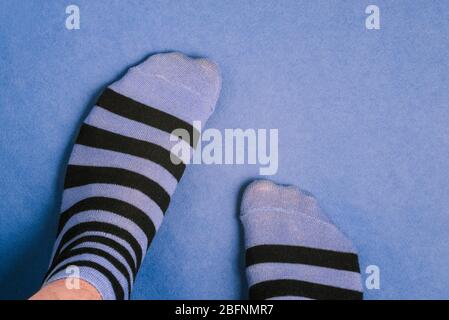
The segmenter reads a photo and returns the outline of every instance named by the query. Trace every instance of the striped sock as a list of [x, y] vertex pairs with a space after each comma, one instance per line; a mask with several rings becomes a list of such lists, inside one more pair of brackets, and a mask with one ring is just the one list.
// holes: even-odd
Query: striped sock
[[185, 168], [185, 163], [173, 164], [170, 149], [179, 141], [171, 141], [173, 129], [186, 129], [192, 139], [183, 141], [191, 152], [198, 139], [198, 132], [192, 125], [193, 121], [205, 122], [213, 112], [219, 94], [221, 82], [217, 66], [207, 59], [193, 59], [178, 53], [154, 54], [143, 63], [130, 69], [122, 79], [114, 83], [105, 90], [82, 126], [69, 161], [66, 175], [58, 234], [54, 248], [52, 262], [43, 284], [69, 277], [66, 271], [68, 266], [78, 266], [80, 278], [94, 286], [105, 300], [129, 298], [135, 277], [147, 250], [161, 223], [172, 196]]
[[256, 300], [269, 299], [285, 300], [290, 299], [363, 299], [358, 259], [356, 252], [350, 241], [323, 215], [314, 197], [292, 186], [281, 186], [265, 180], [259, 180], [251, 184], [245, 191], [242, 202], [241, 213], [241, 219], [244, 227], [246, 254], [246, 270], [249, 287], [249, 297]]

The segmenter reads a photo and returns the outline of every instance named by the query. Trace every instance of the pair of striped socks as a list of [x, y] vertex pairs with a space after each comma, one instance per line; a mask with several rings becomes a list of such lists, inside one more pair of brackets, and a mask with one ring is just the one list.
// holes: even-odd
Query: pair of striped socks
[[[192, 153], [199, 139], [199, 134], [193, 125], [194, 121], [206, 122], [214, 110], [221, 88], [221, 80], [217, 65], [206, 59], [193, 59], [179, 53], [165, 53], [151, 56], [141, 64], [131, 68], [123, 78], [109, 86], [103, 93], [81, 127], [67, 167], [58, 233], [49, 269], [45, 277], [44, 285], [68, 277], [67, 268], [77, 267], [79, 278], [93, 285], [104, 300], [129, 299], [135, 278], [147, 251], [162, 221], [176, 187], [186, 167], [185, 160], [177, 157], [171, 150], [180, 140]], [[245, 230], [246, 256], [250, 299], [362, 299], [357, 255], [350, 242], [322, 215], [314, 198], [293, 187], [280, 186], [268, 181], [256, 181], [247, 188], [243, 198], [241, 219]], [[174, 134], [174, 130], [184, 130], [189, 138]]]

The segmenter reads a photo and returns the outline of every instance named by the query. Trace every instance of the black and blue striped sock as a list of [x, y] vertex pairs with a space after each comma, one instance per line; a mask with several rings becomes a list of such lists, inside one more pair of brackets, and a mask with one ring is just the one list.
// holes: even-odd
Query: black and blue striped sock
[[193, 126], [193, 121], [205, 122], [213, 112], [220, 90], [221, 82], [217, 66], [207, 59], [193, 59], [177, 53], [151, 55], [144, 63], [130, 69], [122, 79], [109, 86], [103, 93], [83, 124], [70, 158], [66, 174], [59, 229], [52, 260], [44, 284], [68, 277], [65, 269], [69, 266], [78, 266], [80, 278], [88, 282], [96, 288], [104, 299], [129, 299], [134, 280], [147, 250], [161, 223], [172, 196], [186, 166], [184, 162], [171, 152], [173, 145], [180, 142], [171, 135], [175, 129], [184, 129], [191, 138], [183, 141], [190, 150], [194, 147], [198, 134]]
[[278, 185], [266, 180], [261, 180], [252, 183], [245, 191], [242, 202], [241, 217], [245, 234], [246, 260], [246, 270], [249, 287], [249, 298], [258, 300], [269, 299], [362, 299], [363, 293], [357, 253], [352, 244], [328, 219], [322, 212], [313, 196], [295, 187]]

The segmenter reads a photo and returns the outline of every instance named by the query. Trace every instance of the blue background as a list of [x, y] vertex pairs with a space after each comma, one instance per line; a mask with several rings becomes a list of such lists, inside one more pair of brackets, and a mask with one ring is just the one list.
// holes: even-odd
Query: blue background
[[[176, 50], [195, 56], [207, 56], [218, 62], [222, 70], [223, 88], [217, 109], [207, 126], [217, 128], [279, 128], [279, 169], [274, 181], [299, 185], [315, 194], [331, 218], [354, 242], [360, 251], [362, 268], [374, 263], [381, 269], [381, 290], [366, 291], [366, 298], [449, 298], [449, 53], [449, 10], [446, 1], [158, 1], [74, 1], [81, 9], [81, 30], [70, 31], [65, 28], [65, 9], [69, 1], [23, 1], [1, 0], [0, 8], [0, 298], [26, 298], [38, 288], [47, 265], [56, 229], [64, 170], [77, 128], [104, 87], [122, 75], [126, 69], [153, 53]], [[246, 294], [242, 252], [242, 232], [238, 219], [238, 209], [242, 188], [258, 175], [258, 166], [194, 166], [189, 168], [179, 186], [165, 219], [140, 272], [134, 292], [134, 299], [190, 298], [245, 298]], [[381, 30], [365, 30], [365, 7], [373, 3], [381, 9]]]

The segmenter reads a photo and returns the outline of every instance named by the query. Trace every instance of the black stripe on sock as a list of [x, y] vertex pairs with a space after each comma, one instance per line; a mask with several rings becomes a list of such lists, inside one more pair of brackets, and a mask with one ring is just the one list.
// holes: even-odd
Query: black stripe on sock
[[52, 275], [56, 274], [61, 271], [65, 269], [69, 266], [88, 267], [94, 269], [104, 275], [108, 280], [111, 284], [117, 300], [124, 300], [124, 293], [123, 289], [118, 281], [115, 277], [109, 270], [97, 263], [90, 261], [85, 261], [81, 260], [79, 261], [74, 261], [63, 265], [57, 269], [52, 272]]
[[152, 241], [156, 231], [154, 224], [147, 214], [129, 203], [117, 199], [105, 197], [92, 197], [90, 198], [86, 198], [78, 202], [61, 214], [58, 234], [69, 219], [78, 213], [90, 210], [100, 210], [114, 213], [130, 220], [136, 224], [145, 234], [149, 243]]
[[132, 293], [131, 292], [131, 276], [125, 266], [117, 259], [112, 255], [106, 251], [100, 249], [89, 247], [84, 247], [66, 251], [62, 254], [60, 254], [54, 262], [55, 266], [64, 261], [72, 257], [79, 255], [86, 254], [90, 254], [95, 255], [101, 257], [105, 259], [113, 265], [125, 278], [127, 282], [128, 294]]
[[112, 239], [102, 236], [91, 235], [87, 235], [79, 238], [68, 245], [64, 248], [60, 254], [61, 256], [66, 251], [70, 250], [75, 247], [81, 244], [86, 242], [90, 242], [102, 244], [111, 248], [118, 252], [127, 262], [132, 272], [133, 279], [137, 275], [136, 263], [126, 247], [125, 247], [118, 242]]
[[120, 185], [138, 190], [145, 194], [154, 201], [161, 209], [164, 213], [168, 207], [170, 200], [169, 194], [156, 182], [142, 175], [125, 169], [109, 167], [96, 167], [88, 166], [68, 165], [67, 170], [64, 187], [66, 189], [90, 184], [99, 183]]
[[[137, 273], [136, 264], [132, 256], [128, 250], [118, 242], [112, 239], [102, 236], [88, 235], [79, 238], [68, 245], [59, 253], [58, 257], [64, 255], [73, 248], [81, 244], [88, 242], [99, 243], [109, 247], [113, 249], [119, 253], [126, 261], [131, 270], [132, 274], [132, 278], [135, 279]], [[57, 265], [56, 258], [52, 263], [49, 269], [44, 278], [47, 278], [52, 269]]]
[[248, 266], [260, 263], [294, 263], [310, 265], [331, 268], [341, 270], [356, 272], [360, 272], [357, 254], [346, 252], [341, 252], [321, 249], [298, 246], [282, 245], [259, 245], [257, 246], [251, 247], [246, 250], [246, 266]]
[[362, 300], [364, 296], [362, 292], [313, 283], [296, 280], [273, 280], [271, 281], [265, 281], [254, 285], [249, 288], [249, 296], [251, 300], [264, 300], [269, 298], [287, 296], [294, 296], [303, 297], [320, 300]]
[[142, 249], [137, 241], [131, 233], [126, 230], [119, 227], [113, 224], [101, 222], [93, 221], [95, 222], [85, 222], [75, 225], [66, 231], [62, 237], [59, 243], [58, 247], [55, 252], [55, 259], [59, 253], [60, 254], [62, 247], [71, 240], [75, 237], [83, 233], [88, 232], [100, 232], [110, 234], [118, 237], [122, 239], [128, 243], [132, 248], [135, 254], [136, 258], [136, 269], [139, 269], [140, 265], [142, 261]]
[[[174, 154], [170, 151], [156, 144], [128, 137], [104, 130], [84, 123], [81, 127], [76, 143], [87, 146], [102, 149], [123, 153], [149, 160], [161, 166], [169, 172], [179, 181], [185, 169], [186, 165]], [[177, 161], [176, 164], [170, 159], [171, 155]]]
[[102, 94], [97, 102], [97, 106], [101, 107], [111, 112], [132, 120], [137, 121], [161, 130], [171, 134], [176, 129], [184, 129], [190, 134], [190, 141], [185, 141], [193, 147], [196, 146], [199, 136], [199, 132], [190, 124], [170, 114], [143, 104], [116, 92], [109, 88], [107, 88]]

